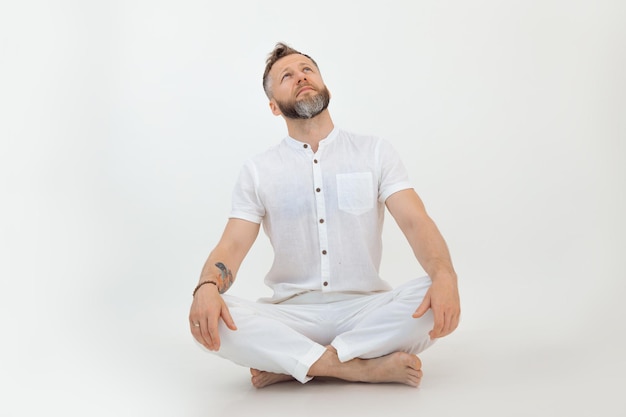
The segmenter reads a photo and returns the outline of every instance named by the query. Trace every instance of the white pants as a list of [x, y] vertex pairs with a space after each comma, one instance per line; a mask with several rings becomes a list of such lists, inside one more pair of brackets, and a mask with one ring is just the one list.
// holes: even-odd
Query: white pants
[[308, 370], [322, 355], [330, 343], [336, 350], [340, 361], [344, 362], [356, 358], [368, 359], [383, 356], [397, 351], [418, 354], [432, 344], [428, 334], [434, 325], [431, 310], [417, 320], [411, 316], [422, 301], [431, 284], [428, 276], [412, 280], [391, 291], [369, 295], [308, 293], [292, 298], [279, 304], [262, 303], [244, 300], [233, 296], [223, 295], [238, 329], [233, 332], [221, 322], [219, 327], [221, 346], [216, 354], [243, 366], [276, 373], [289, 374], [302, 383], [309, 381]]

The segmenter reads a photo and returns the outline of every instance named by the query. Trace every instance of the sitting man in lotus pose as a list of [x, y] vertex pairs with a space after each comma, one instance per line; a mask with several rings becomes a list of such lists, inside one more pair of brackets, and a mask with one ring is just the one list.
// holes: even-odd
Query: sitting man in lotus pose
[[[268, 57], [263, 82], [272, 114], [284, 117], [289, 135], [275, 146], [249, 160], [242, 168], [232, 198], [232, 211], [220, 240], [208, 257], [193, 295], [189, 318], [192, 335], [202, 345], [222, 357], [251, 369], [252, 383], [257, 388], [292, 379], [305, 383], [318, 375], [349, 381], [401, 383], [417, 387], [422, 379], [421, 362], [417, 355], [438, 339], [454, 331], [460, 319], [460, 305], [456, 275], [444, 240], [409, 181], [404, 165], [390, 144], [376, 137], [357, 135], [335, 127], [328, 110], [330, 94], [322, 79], [317, 63], [307, 56], [279, 42]], [[385, 206], [395, 219], [427, 276], [411, 279], [394, 289], [379, 276], [382, 247], [382, 229]], [[232, 284], [243, 260], [257, 237], [261, 223], [274, 249], [274, 262], [264, 280], [273, 290], [272, 298], [250, 301], [224, 294]]]

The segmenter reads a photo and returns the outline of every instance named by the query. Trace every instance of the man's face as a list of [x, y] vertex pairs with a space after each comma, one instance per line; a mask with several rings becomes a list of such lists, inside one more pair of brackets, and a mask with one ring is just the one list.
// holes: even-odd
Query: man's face
[[278, 60], [273, 66], [270, 72], [272, 98], [270, 102], [270, 107], [275, 115], [282, 115], [287, 118], [294, 119], [309, 119], [315, 117], [327, 108], [330, 100], [330, 93], [324, 84], [318, 69], [309, 58], [299, 54], [292, 54]]

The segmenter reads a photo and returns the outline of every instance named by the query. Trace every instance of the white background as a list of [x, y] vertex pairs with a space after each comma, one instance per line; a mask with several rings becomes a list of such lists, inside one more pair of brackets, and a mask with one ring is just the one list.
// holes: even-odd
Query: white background
[[[623, 263], [626, 246], [626, 3], [617, 0], [581, 1], [297, 1], [70, 1], [3, 2], [0, 8], [0, 270], [2, 416], [58, 415], [173, 416], [236, 415], [317, 415], [359, 409], [359, 415], [379, 415], [394, 410], [399, 415], [421, 412], [442, 415], [624, 415], [625, 315], [621, 302], [626, 291]], [[212, 357], [195, 344], [188, 331], [187, 312], [201, 266], [221, 233], [230, 208], [230, 193], [240, 166], [248, 157], [278, 142], [286, 134], [283, 119], [272, 117], [260, 84], [266, 55], [281, 40], [314, 57], [333, 96], [330, 109], [337, 127], [385, 137], [401, 152], [417, 191], [448, 241], [461, 282], [463, 319], [460, 329], [423, 354], [425, 379], [419, 391], [393, 385], [287, 384], [258, 391], [250, 388], [246, 370]], [[422, 273], [396, 226], [388, 216], [382, 274], [394, 285]], [[251, 299], [270, 294], [261, 281], [271, 261], [271, 250], [261, 234], [231, 292]]]

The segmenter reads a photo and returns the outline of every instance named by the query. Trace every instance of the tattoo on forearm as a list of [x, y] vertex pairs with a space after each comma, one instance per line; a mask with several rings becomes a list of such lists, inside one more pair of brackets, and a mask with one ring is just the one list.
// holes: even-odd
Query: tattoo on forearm
[[222, 294], [226, 292], [231, 286], [234, 280], [231, 270], [226, 267], [222, 262], [218, 262], [214, 265], [220, 270], [221, 274], [221, 282], [218, 286], [219, 293]]

